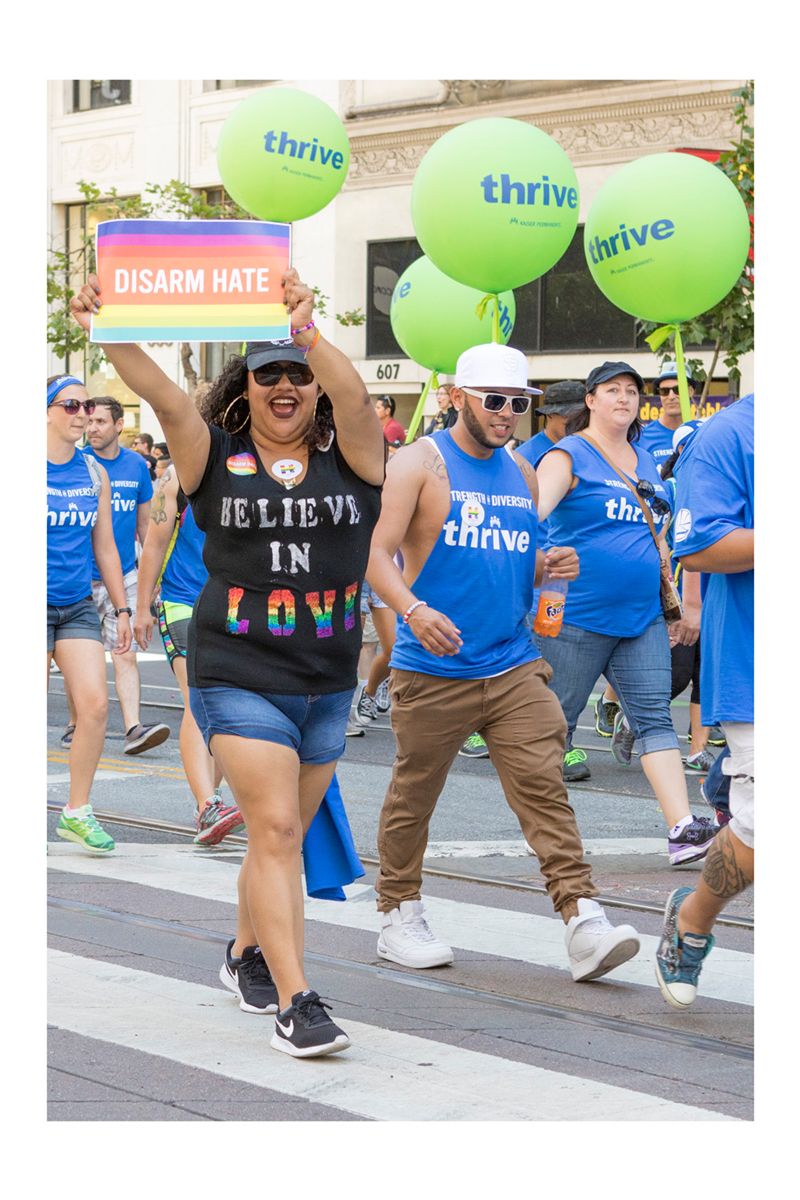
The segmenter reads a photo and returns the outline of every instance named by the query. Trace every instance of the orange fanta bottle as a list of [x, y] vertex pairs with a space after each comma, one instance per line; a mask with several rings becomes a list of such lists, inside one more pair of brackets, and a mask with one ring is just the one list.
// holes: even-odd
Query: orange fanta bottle
[[541, 636], [556, 637], [559, 633], [562, 625], [568, 584], [566, 580], [550, 578], [545, 571], [542, 581], [538, 607], [533, 627], [535, 633]]

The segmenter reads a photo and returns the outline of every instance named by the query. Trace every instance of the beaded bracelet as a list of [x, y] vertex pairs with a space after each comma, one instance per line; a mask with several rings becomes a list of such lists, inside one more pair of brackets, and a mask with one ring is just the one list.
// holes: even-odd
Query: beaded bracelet
[[310, 322], [302, 327], [296, 328], [292, 328], [290, 331], [292, 336], [308, 330], [315, 327], [315, 323], [312, 318]]
[[427, 606], [427, 602], [423, 600], [418, 600], [407, 609], [402, 618], [404, 623], [408, 624], [411, 616], [418, 607], [423, 606]]

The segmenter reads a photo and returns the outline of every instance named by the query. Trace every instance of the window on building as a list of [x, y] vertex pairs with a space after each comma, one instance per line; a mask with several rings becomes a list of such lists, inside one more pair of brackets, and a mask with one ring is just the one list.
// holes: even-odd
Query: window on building
[[199, 374], [201, 378], [210, 382], [216, 379], [231, 356], [242, 354], [242, 341], [235, 342], [207, 343], [200, 343], [200, 369]]
[[367, 243], [367, 357], [387, 356], [395, 358], [405, 356], [394, 337], [389, 317], [391, 298], [396, 284], [403, 272], [424, 253], [415, 238]]
[[131, 80], [72, 80], [72, 112], [81, 112], [127, 104], [131, 102]]

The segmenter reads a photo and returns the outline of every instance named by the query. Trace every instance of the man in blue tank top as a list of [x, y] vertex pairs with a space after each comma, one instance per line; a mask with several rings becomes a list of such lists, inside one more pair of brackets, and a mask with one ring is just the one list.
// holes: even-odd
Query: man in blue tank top
[[[435, 937], [424, 917], [420, 889], [429, 822], [454, 757], [467, 734], [475, 730], [485, 738], [508, 801], [537, 856], [553, 904], [564, 920], [570, 969], [575, 980], [595, 979], [635, 955], [640, 944], [632, 926], [611, 927], [599, 904], [562, 776], [565, 722], [554, 693], [547, 686], [552, 673], [531, 638], [525, 619], [530, 610], [535, 579], [546, 561], [550, 574], [572, 580], [579, 573], [576, 553], [568, 546], [537, 553], [537, 476], [525, 459], [504, 449], [537, 389], [528, 386], [526, 356], [510, 347], [493, 344], [470, 348], [459, 358], [451, 397], [459, 416], [454, 426], [406, 447], [389, 468], [367, 574], [376, 592], [401, 618], [391, 661], [391, 719], [398, 750], [379, 825], [380, 870], [376, 884], [381, 921], [378, 954], [405, 966], [431, 967], [453, 962], [453, 949]], [[399, 549], [405, 567], [402, 573], [393, 560]]]

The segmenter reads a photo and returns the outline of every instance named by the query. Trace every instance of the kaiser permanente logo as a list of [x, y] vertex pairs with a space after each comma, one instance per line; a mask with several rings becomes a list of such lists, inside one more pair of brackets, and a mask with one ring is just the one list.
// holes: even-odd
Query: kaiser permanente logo
[[649, 223], [645, 223], [638, 227], [634, 226], [627, 227], [624, 223], [620, 223], [618, 231], [605, 238], [595, 236], [588, 241], [587, 246], [592, 263], [596, 265], [613, 257], [644, 247], [649, 240], [662, 241], [672, 237], [676, 231], [672, 219], [662, 218]]
[[297, 140], [289, 137], [287, 132], [270, 130], [264, 135], [264, 149], [267, 153], [283, 155], [312, 162], [319, 162], [323, 165], [329, 165], [336, 170], [341, 169], [344, 161], [344, 157], [341, 151], [335, 151], [320, 144], [316, 136], [310, 141]]

